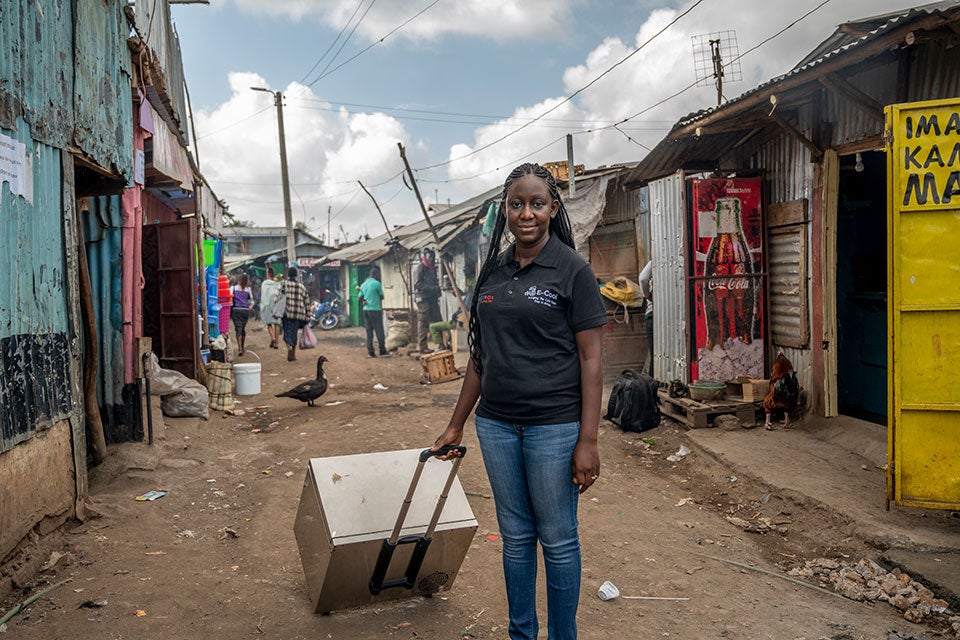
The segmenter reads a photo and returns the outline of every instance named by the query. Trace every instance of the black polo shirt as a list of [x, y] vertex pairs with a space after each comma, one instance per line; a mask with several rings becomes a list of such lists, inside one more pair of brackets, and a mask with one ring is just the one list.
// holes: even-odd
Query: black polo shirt
[[482, 358], [481, 397], [476, 412], [478, 416], [521, 425], [552, 424], [576, 421], [581, 418], [581, 389], [579, 357], [575, 339], [575, 333], [606, 324], [606, 315], [595, 276], [586, 259], [552, 235], [539, 255], [522, 269], [515, 257], [515, 244], [498, 256], [497, 268], [482, 285], [476, 309], [481, 329]]

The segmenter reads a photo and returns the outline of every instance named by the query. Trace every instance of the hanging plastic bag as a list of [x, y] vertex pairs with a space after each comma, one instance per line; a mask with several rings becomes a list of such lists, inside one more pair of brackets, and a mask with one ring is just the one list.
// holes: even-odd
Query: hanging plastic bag
[[303, 328], [299, 342], [299, 349], [311, 349], [317, 347], [317, 339], [314, 333], [308, 325]]
[[286, 297], [285, 293], [280, 293], [277, 297], [273, 307], [272, 312], [273, 317], [277, 319], [281, 319], [285, 315], [286, 305]]

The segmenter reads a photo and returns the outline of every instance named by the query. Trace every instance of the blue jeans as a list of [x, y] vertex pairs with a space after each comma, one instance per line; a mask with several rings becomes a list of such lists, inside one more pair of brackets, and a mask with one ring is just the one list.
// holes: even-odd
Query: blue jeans
[[579, 437], [579, 422], [534, 426], [515, 425], [477, 416], [477, 433], [494, 498], [503, 548], [503, 565], [509, 609], [509, 637], [513, 640], [536, 640], [539, 628], [536, 607], [537, 543], [542, 547], [546, 574], [549, 640], [574, 640], [577, 636], [576, 615], [580, 593], [581, 561], [577, 515], [579, 488], [572, 480], [572, 456]]

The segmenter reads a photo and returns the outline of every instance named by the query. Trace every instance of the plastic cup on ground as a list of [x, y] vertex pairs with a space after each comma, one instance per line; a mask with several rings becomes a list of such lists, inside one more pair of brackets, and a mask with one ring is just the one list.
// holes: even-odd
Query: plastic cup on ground
[[601, 601], [608, 601], [617, 598], [620, 594], [619, 590], [611, 581], [605, 581], [600, 587], [598, 591], [598, 596]]

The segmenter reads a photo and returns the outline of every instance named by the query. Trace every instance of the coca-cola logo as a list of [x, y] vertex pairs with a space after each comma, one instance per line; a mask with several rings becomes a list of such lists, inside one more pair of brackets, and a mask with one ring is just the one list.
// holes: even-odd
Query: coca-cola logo
[[718, 278], [710, 279], [707, 284], [707, 289], [711, 291], [718, 290], [746, 290], [750, 288], [750, 282], [748, 278], [736, 277], [731, 277], [727, 278]]

